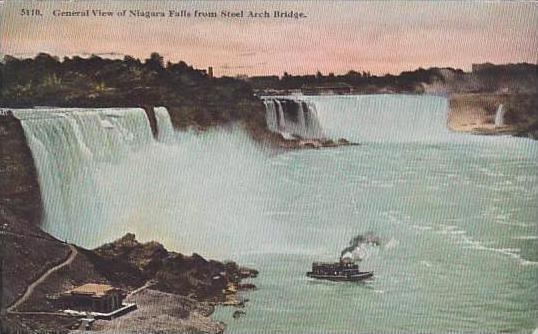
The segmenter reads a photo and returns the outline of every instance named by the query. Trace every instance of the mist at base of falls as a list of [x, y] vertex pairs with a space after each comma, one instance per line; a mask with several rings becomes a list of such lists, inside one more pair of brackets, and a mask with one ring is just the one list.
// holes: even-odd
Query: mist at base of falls
[[280, 96], [264, 97], [267, 123], [269, 129], [274, 132], [278, 132], [285, 136], [297, 136], [301, 138], [334, 139], [344, 138], [354, 142], [391, 142], [395, 143], [410, 142], [433, 142], [458, 140], [461, 136], [450, 132], [446, 126], [447, 120], [448, 103], [446, 98], [435, 96], [393, 95], [367, 95], [319, 96]]
[[[275, 154], [254, 143], [240, 128], [220, 128], [201, 133], [173, 131], [162, 108], [156, 116], [163, 137], [153, 138], [142, 110], [100, 110], [52, 111], [45, 116], [35, 110], [17, 113], [23, 125], [38, 169], [46, 216], [42, 226], [54, 236], [88, 247], [95, 247], [133, 231], [141, 241], [157, 240], [168, 248], [185, 253], [197, 252], [208, 258], [232, 259], [260, 270], [260, 276], [253, 282], [259, 289], [248, 296], [247, 314], [236, 322], [229, 308], [218, 308], [215, 317], [228, 323], [228, 333], [473, 332], [522, 332], [536, 328], [538, 279], [538, 186], [537, 142], [522, 138], [469, 136], [450, 132], [446, 129], [446, 99], [427, 96], [377, 96], [353, 97], [308, 97], [305, 122], [282, 109], [269, 105], [267, 119], [275, 131], [286, 130], [301, 131], [321, 128], [323, 136], [348, 138], [364, 145], [317, 150], [297, 150]], [[352, 237], [371, 230], [381, 241], [359, 262], [362, 270], [374, 270], [374, 279], [364, 285], [313, 281], [304, 276], [314, 261], [336, 261]]]
[[217, 129], [200, 134], [174, 131], [166, 108], [155, 108], [159, 138], [153, 139], [146, 115], [142, 109], [103, 109], [47, 108], [15, 110], [14, 115], [20, 119], [37, 168], [44, 207], [43, 229], [60, 239], [86, 247], [91, 248], [116, 239], [128, 232], [134, 233], [143, 241], [156, 240], [177, 251], [196, 252], [219, 258], [228, 256], [239, 250], [259, 250], [268, 234], [263, 232], [271, 225], [262, 222], [260, 188], [273, 179], [270, 168], [265, 168], [265, 153], [255, 146], [241, 128]]
[[172, 249], [189, 253], [194, 251], [208, 257], [227, 258], [236, 253], [252, 251], [258, 251], [269, 244], [268, 240], [277, 236], [263, 216], [264, 198], [260, 189], [272, 182], [271, 171], [265, 162], [265, 154], [252, 144], [247, 135], [238, 130], [232, 132], [216, 130], [201, 134], [187, 133], [178, 134], [179, 145], [152, 144], [131, 155], [119, 164], [102, 166], [99, 170], [97, 178], [97, 187], [107, 190], [108, 201], [103, 205], [103, 221], [89, 225], [85, 236], [78, 237], [75, 229], [71, 235], [86, 246], [97, 246], [105, 240], [112, 240], [127, 232], [134, 232], [141, 241], [157, 240]]

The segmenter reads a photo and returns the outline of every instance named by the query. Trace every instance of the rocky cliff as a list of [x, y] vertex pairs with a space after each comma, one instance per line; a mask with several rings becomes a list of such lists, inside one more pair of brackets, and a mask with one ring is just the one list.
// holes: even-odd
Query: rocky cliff
[[116, 286], [137, 287], [150, 280], [155, 282], [154, 288], [164, 292], [187, 296], [199, 300], [217, 302], [225, 301], [230, 290], [238, 290], [242, 278], [254, 277], [258, 274], [256, 270], [240, 267], [234, 262], [222, 262], [211, 260], [207, 260], [195, 253], [189, 256], [167, 250], [158, 242], [141, 243], [137, 241], [134, 234], [126, 234], [124, 237], [91, 251], [83, 251], [99, 272]]
[[[507, 134], [538, 139], [538, 94], [491, 94], [481, 93], [479, 94], [454, 94], [449, 97], [448, 127], [455, 131], [470, 132], [480, 134], [492, 135], [499, 134]], [[505, 111], [503, 126], [495, 126], [494, 121], [498, 107], [502, 104]]]
[[[163, 333], [180, 331], [182, 328], [194, 333], [218, 333], [223, 330], [223, 326], [209, 318], [216, 304], [243, 305], [236, 297], [237, 291], [254, 288], [253, 284], [241, 284], [242, 279], [256, 276], [258, 271], [240, 267], [232, 261], [224, 263], [212, 260], [207, 260], [196, 254], [189, 256], [169, 251], [157, 242], [139, 243], [133, 234], [128, 234], [113, 242], [93, 250], [77, 248], [74, 260], [67, 266], [53, 273], [44, 281], [36, 287], [28, 299], [14, 310], [6, 315], [5, 309], [21, 296], [27, 286], [41, 276], [45, 271], [70, 257], [68, 246], [42, 233], [43, 239], [36, 240], [36, 236], [14, 235], [3, 240], [4, 250], [8, 250], [3, 256], [5, 270], [4, 275], [4, 316], [0, 316], [6, 333], [18, 328], [25, 328], [31, 332], [53, 331], [60, 333], [77, 326], [78, 320], [54, 314], [59, 310], [54, 298], [61, 292], [86, 283], [98, 283], [109, 284], [132, 293], [142, 286], [146, 286], [149, 291], [130, 296], [129, 300], [137, 302], [140, 310], [133, 315], [110, 324], [101, 323], [98, 328], [103, 329], [118, 325], [126, 332], [137, 330], [143, 318], [151, 314], [170, 313], [154, 325]], [[163, 304], [167, 300], [175, 300], [179, 305], [162, 308]]]
[[0, 206], [9, 208], [13, 214], [31, 224], [40, 224], [42, 213], [42, 204], [36, 168], [20, 122], [9, 112], [4, 112], [0, 117]]
[[27, 144], [20, 122], [9, 113], [5, 112], [0, 116], [0, 244], [2, 256], [2, 282], [0, 299], [3, 310], [23, 293], [25, 288], [45, 271], [47, 267], [63, 260], [68, 252], [67, 248], [55, 239], [41, 230], [39, 226], [43, 212], [37, 173], [30, 150]]
[[[208, 317], [212, 310], [211, 304], [234, 301], [235, 292], [241, 288], [240, 282], [242, 278], [256, 276], [256, 271], [241, 268], [232, 262], [224, 263], [206, 259], [196, 254], [188, 256], [168, 251], [158, 242], [139, 243], [132, 234], [93, 250], [78, 248], [60, 241], [40, 229], [43, 211], [37, 172], [20, 122], [6, 111], [0, 115], [0, 322], [0, 333], [36, 333], [53, 331], [60, 333], [77, 324], [77, 319], [41, 312], [56, 312], [57, 308], [53, 297], [58, 293], [89, 282], [111, 284], [131, 291], [151, 281], [151, 288], [158, 292], [142, 294], [139, 298], [142, 302], [149, 301], [142, 309], [155, 313], [161, 298], [178, 300], [182, 301], [180, 318], [169, 317], [170, 323], [160, 323], [160, 330], [183, 328], [195, 333], [200, 332], [219, 333], [224, 327]], [[22, 299], [29, 286], [45, 277], [43, 281], [31, 289], [28, 299]], [[49, 271], [73, 257], [73, 261], [54, 272]], [[8, 307], [21, 300], [21, 304], [8, 312]], [[172, 316], [176, 309], [169, 309]], [[131, 325], [136, 326], [138, 317]]]

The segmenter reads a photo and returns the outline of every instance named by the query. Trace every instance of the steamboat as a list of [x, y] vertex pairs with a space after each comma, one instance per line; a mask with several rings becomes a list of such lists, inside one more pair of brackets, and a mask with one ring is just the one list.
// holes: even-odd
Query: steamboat
[[361, 281], [373, 277], [373, 271], [363, 272], [359, 271], [359, 266], [350, 259], [345, 258], [333, 263], [325, 262], [314, 262], [312, 265], [312, 271], [307, 272], [307, 276], [311, 278], [335, 281]]

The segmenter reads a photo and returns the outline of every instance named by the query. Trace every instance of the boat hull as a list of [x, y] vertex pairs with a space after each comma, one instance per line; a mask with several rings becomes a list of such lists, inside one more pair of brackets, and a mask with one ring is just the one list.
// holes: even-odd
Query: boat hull
[[307, 272], [307, 276], [311, 278], [324, 280], [337, 281], [360, 281], [373, 277], [373, 271], [371, 272], [361, 272], [357, 274], [351, 275], [327, 275], [315, 274], [311, 272]]

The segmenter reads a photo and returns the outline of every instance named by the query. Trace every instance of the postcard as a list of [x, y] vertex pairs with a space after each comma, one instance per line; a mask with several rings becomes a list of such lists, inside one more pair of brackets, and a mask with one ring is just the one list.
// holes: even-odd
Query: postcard
[[424, 333], [538, 333], [538, 3], [529, 1], [272, 1], [2, 0], [0, 8], [0, 333], [261, 333], [265, 334]]

